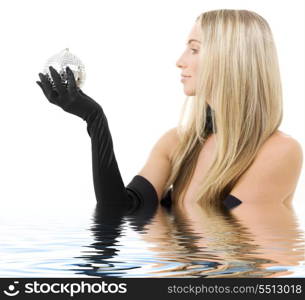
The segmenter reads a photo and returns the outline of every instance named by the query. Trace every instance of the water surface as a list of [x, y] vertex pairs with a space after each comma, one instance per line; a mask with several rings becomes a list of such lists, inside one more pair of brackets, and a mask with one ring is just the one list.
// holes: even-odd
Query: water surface
[[114, 207], [99, 207], [91, 204], [86, 207], [75, 207], [66, 210], [59, 206], [57, 210], [50, 211], [39, 208], [34, 212], [21, 214], [17, 208], [2, 210], [0, 214], [1, 229], [0, 270], [0, 277], [105, 277], [109, 276], [124, 277], [305, 277], [305, 235], [293, 208], [268, 206], [257, 208], [232, 210], [231, 214], [207, 213], [198, 206], [167, 209], [161, 206], [148, 205], [128, 215]]

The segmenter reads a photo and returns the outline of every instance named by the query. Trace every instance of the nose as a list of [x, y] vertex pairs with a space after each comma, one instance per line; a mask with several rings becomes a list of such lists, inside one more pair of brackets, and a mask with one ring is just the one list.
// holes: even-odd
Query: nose
[[176, 67], [181, 68], [185, 67], [185, 65], [182, 60], [182, 56], [180, 56], [180, 57], [176, 62]]

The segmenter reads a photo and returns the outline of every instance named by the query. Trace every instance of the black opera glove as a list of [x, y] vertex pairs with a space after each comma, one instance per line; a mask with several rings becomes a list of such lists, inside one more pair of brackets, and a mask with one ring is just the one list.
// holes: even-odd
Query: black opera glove
[[53, 104], [60, 106], [65, 111], [78, 116], [87, 122], [87, 132], [91, 138], [92, 150], [92, 165], [95, 195], [98, 203], [105, 207], [109, 205], [111, 206], [115, 205], [119, 210], [126, 209], [129, 211], [133, 211], [146, 203], [150, 205], [159, 203], [156, 191], [152, 184], [144, 177], [136, 175], [125, 188], [117, 163], [114, 152], [112, 139], [107, 120], [105, 115], [101, 106], [91, 98], [85, 94], [77, 87], [73, 73], [68, 67], [66, 68], [67, 78], [67, 87], [62, 81], [61, 77], [54, 68], [50, 67], [50, 71], [54, 84], [54, 88], [46, 75], [39, 73], [41, 82], [37, 81], [47, 99]]

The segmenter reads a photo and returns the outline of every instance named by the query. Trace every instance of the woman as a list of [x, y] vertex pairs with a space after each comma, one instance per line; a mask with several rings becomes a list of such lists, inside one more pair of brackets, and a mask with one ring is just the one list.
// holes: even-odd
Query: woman
[[[58, 105], [68, 112], [77, 115], [87, 122], [87, 130], [91, 138], [94, 184], [97, 200], [107, 204], [113, 204], [133, 209], [145, 201], [160, 201], [165, 205], [173, 203], [179, 206], [196, 202], [208, 209], [234, 208], [236, 206], [259, 205], [263, 203], [290, 203], [296, 187], [302, 166], [302, 149], [297, 141], [278, 130], [282, 119], [282, 99], [281, 82], [276, 51], [271, 31], [266, 21], [259, 15], [251, 11], [222, 9], [206, 12], [198, 16], [189, 36], [186, 50], [177, 62], [177, 67], [182, 68], [184, 91], [187, 96], [178, 127], [167, 131], [155, 144], [144, 167], [125, 188], [119, 170], [113, 150], [112, 140], [105, 115], [100, 105], [77, 88], [72, 72], [67, 67], [68, 87], [62, 85], [60, 76], [52, 67], [50, 69], [55, 89], [45, 75], [39, 74], [41, 82], [37, 82], [50, 102]], [[185, 124], [182, 123], [186, 105], [190, 104], [190, 115]]]
[[[276, 51], [271, 31], [266, 21], [256, 13], [244, 10], [218, 10], [205, 13], [199, 16], [189, 36], [187, 49], [176, 63], [182, 70], [183, 79], [185, 93], [190, 97], [191, 114], [184, 130], [180, 124], [178, 128], [179, 142], [175, 153], [171, 154], [171, 174], [166, 183], [165, 191], [173, 184], [173, 198], [180, 202], [199, 201], [207, 207], [217, 206], [229, 194], [239, 199], [245, 204], [256, 204], [268, 202], [290, 202], [296, 187], [302, 164], [302, 149], [297, 141], [278, 130], [282, 119], [282, 96], [280, 75]], [[213, 123], [217, 129], [217, 134], [204, 134], [202, 128], [204, 128], [205, 110], [208, 103], [213, 109]]]

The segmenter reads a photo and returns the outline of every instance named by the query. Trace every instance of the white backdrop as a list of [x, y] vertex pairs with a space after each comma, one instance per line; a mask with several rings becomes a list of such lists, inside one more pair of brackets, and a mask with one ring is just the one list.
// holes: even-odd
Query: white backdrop
[[[35, 82], [47, 58], [67, 47], [84, 61], [87, 72], [87, 79], [83, 91], [101, 104], [106, 114], [113, 139], [115, 152], [125, 184], [142, 168], [154, 143], [169, 128], [176, 126], [181, 106], [185, 97], [176, 61], [184, 49], [187, 37], [196, 18], [201, 12], [213, 9], [227, 8], [252, 10], [263, 16], [271, 26], [278, 50], [284, 93], [284, 119], [280, 130], [296, 138], [305, 150], [304, 91], [304, 71], [305, 9], [304, 1], [264, 1], [235, 0], [135, 1], [92, 1], [58, 1], [11, 0], [0, 3], [1, 53], [1, 115], [0, 119], [1, 141], [0, 171], [1, 181], [1, 210], [14, 206], [21, 215], [48, 209], [49, 215], [67, 212], [72, 203], [80, 209], [95, 203], [91, 164], [91, 142], [86, 130], [86, 122], [48, 102]], [[305, 211], [304, 169], [293, 201], [300, 213]], [[61, 211], [55, 211], [59, 203], [63, 206]], [[72, 212], [83, 214], [82, 209]]]

